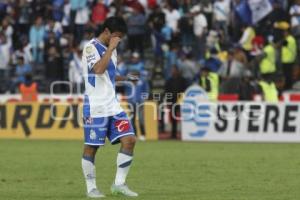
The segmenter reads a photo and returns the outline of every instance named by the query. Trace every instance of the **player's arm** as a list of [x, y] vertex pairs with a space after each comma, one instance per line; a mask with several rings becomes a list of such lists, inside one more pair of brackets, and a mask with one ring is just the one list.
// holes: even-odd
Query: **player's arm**
[[115, 78], [116, 81], [134, 81], [132, 82], [137, 81], [139, 80], [139, 77], [137, 76], [128, 74], [127, 76], [118, 76], [118, 74]]
[[126, 81], [128, 79], [124, 76], [116, 76], [115, 79], [117, 81]]
[[95, 74], [103, 74], [106, 70], [108, 66], [113, 52], [116, 48], [121, 40], [121, 38], [117, 37], [111, 37], [109, 45], [106, 51], [99, 61], [96, 62], [93, 67], [93, 70]]

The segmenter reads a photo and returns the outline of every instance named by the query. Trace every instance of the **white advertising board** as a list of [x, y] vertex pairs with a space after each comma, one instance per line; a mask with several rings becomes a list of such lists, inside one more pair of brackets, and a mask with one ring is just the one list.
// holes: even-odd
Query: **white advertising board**
[[189, 141], [206, 141], [259, 142], [300, 142], [300, 104], [284, 102], [275, 104], [259, 102], [217, 102], [213, 103], [203, 100], [203, 90], [199, 87], [193, 86], [187, 90], [181, 107], [182, 123], [182, 140]]

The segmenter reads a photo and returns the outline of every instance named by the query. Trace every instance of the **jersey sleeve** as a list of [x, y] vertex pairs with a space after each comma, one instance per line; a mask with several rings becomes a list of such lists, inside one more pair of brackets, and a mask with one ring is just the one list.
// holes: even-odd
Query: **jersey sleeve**
[[89, 44], [85, 46], [83, 54], [84, 58], [85, 58], [88, 69], [88, 70], [92, 70], [94, 66], [101, 58], [96, 48], [93, 44]]

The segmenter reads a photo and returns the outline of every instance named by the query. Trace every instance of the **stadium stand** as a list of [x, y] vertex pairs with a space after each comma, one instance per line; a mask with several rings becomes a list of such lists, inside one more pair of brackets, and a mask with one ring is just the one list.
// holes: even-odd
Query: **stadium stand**
[[[20, 73], [18, 69], [18, 58], [23, 58], [25, 65], [31, 65], [34, 80], [39, 83], [39, 91], [44, 94], [49, 92], [48, 86], [52, 81], [74, 80], [69, 71], [72, 70], [77, 52], [80, 52], [85, 42], [92, 38], [95, 32], [107, 17], [114, 15], [121, 15], [127, 20], [129, 27], [129, 35], [126, 41], [121, 45], [119, 67], [129, 74], [132, 55], [140, 54], [144, 65], [143, 69], [148, 71], [152, 92], [163, 92], [164, 84], [168, 79], [171, 69], [174, 65], [182, 72], [184, 77], [191, 84], [200, 78], [200, 69], [205, 66], [210, 68], [220, 76], [220, 88], [227, 85], [232, 78], [238, 78], [239, 82], [247, 73], [251, 78], [251, 83], [256, 85], [261, 76], [258, 66], [267, 62], [265, 55], [265, 47], [271, 43], [278, 46], [277, 53], [286, 54], [287, 60], [276, 60], [276, 71], [272, 71], [275, 82], [281, 78], [287, 80], [283, 90], [290, 90], [298, 80], [293, 78], [292, 74], [293, 68], [299, 68], [298, 49], [290, 56], [287, 48], [299, 43], [299, 27], [295, 12], [300, 4], [287, 1], [272, 1], [273, 9], [268, 15], [254, 24], [246, 20], [248, 16], [240, 10], [243, 1], [223, 0], [209, 1], [205, 0], [200, 2], [196, 1], [166, 0], [149, 0], [99, 1], [89, 0], [77, 1], [51, 0], [47, 1], [33, 0], [20, 0], [16, 1], [2, 1], [0, 6], [1, 34], [1, 47], [2, 55], [6, 59], [1, 59], [0, 68], [1, 93], [14, 93], [19, 92], [18, 87], [24, 80], [18, 77]], [[235, 94], [239, 96], [239, 90], [229, 84], [229, 88], [221, 93]], [[67, 88], [63, 86], [57, 89], [61, 93], [67, 92]], [[278, 88], [280, 94], [284, 91]], [[267, 53], [268, 57], [273, 56]]]

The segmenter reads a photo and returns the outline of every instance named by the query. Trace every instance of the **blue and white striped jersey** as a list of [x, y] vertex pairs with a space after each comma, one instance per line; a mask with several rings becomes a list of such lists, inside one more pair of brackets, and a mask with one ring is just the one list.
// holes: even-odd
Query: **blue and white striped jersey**
[[118, 100], [117, 99], [115, 89], [115, 81], [117, 61], [117, 51], [115, 50], [112, 55], [109, 65], [106, 71], [102, 74], [95, 74], [93, 70], [94, 65], [99, 61], [104, 54], [107, 48], [106, 46], [102, 44], [97, 39], [93, 39], [87, 43], [84, 48], [82, 58], [84, 81], [85, 79], [85, 92], [83, 109], [83, 113], [84, 117], [102, 117], [113, 116], [118, 114], [123, 111]]

